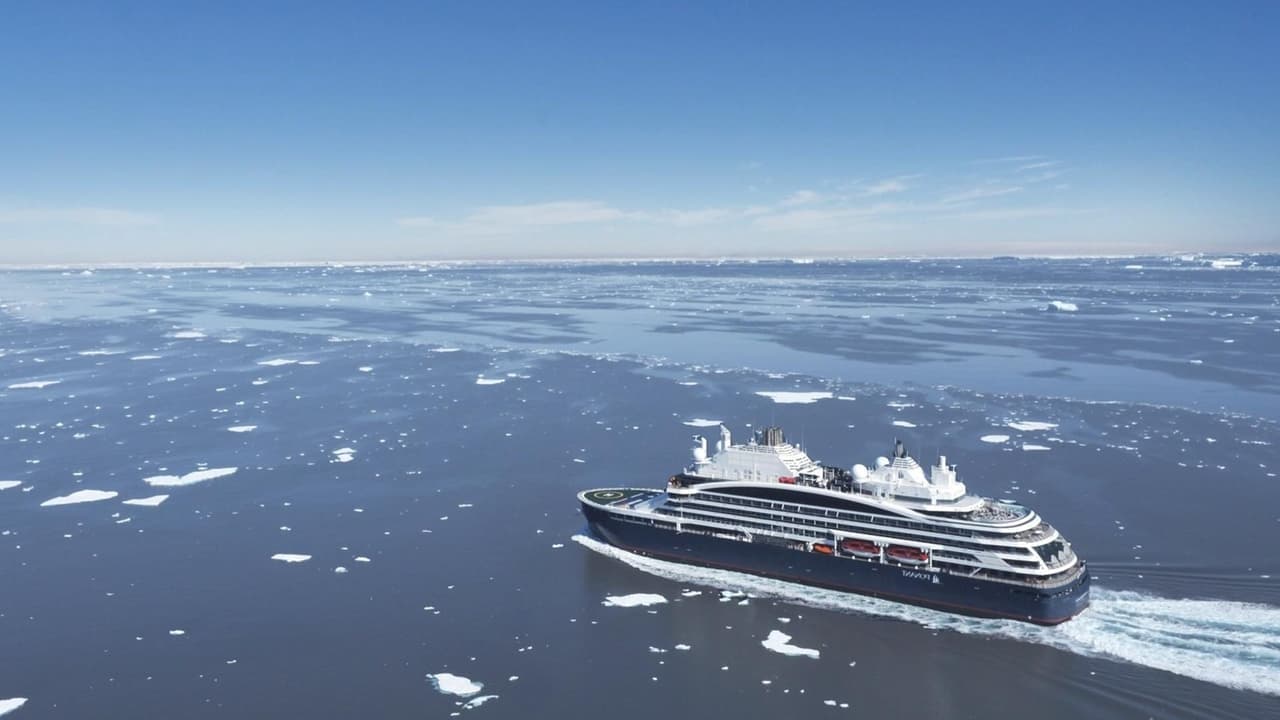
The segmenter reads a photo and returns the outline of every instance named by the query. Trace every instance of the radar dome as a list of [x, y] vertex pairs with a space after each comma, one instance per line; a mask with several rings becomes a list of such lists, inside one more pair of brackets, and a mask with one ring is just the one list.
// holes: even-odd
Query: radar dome
[[852, 468], [853, 477], [860, 480], [868, 478], [869, 473], [868, 468], [864, 465], [860, 464], [855, 464]]
[[883, 468], [889, 465], [889, 459], [883, 456], [881, 456], [876, 459], [876, 468]]

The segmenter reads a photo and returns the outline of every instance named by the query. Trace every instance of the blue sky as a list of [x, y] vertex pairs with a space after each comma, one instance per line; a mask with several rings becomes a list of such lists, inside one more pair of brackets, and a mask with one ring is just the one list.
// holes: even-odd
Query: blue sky
[[5, 2], [0, 31], [0, 263], [548, 257], [1077, 254], [1280, 249], [1280, 3], [488, 3], [67, 3]]

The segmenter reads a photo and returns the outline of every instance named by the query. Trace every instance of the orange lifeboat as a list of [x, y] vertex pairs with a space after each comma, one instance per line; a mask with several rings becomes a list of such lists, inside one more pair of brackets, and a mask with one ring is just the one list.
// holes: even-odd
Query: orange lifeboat
[[923, 565], [929, 561], [929, 556], [927, 552], [920, 549], [901, 546], [890, 546], [885, 553], [892, 559], [902, 563], [914, 565]]
[[822, 543], [814, 543], [812, 548], [814, 552], [827, 555], [834, 555], [834, 549], [831, 545]]
[[873, 542], [867, 540], [855, 539], [845, 539], [840, 544], [840, 548], [841, 552], [859, 557], [877, 557], [880, 553], [878, 546]]
[[779, 483], [786, 484], [796, 484], [798, 480], [794, 477], [788, 476], [780, 476], [778, 479]]

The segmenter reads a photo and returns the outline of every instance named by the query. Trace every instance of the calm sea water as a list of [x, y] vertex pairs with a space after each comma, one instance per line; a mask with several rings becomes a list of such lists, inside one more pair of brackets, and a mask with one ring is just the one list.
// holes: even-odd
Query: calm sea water
[[[1190, 259], [574, 264], [59, 271], [0, 272], [0, 702], [15, 718], [248, 717], [908, 717], [1280, 717], [1280, 274], [1275, 257], [1254, 257], [1235, 269]], [[1094, 569], [1094, 607], [1057, 629], [972, 619], [739, 575], [639, 559], [585, 538], [574, 493], [597, 485], [658, 486], [685, 463], [698, 420], [723, 420], [737, 433], [777, 423], [825, 464], [869, 463], [900, 436], [922, 461], [946, 453], [972, 491], [1027, 503], [1063, 531]], [[761, 645], [776, 630], [813, 654], [785, 655]], [[759, 392], [812, 392], [812, 403], [779, 403]], [[608, 597], [661, 595], [656, 604], [615, 607]]]

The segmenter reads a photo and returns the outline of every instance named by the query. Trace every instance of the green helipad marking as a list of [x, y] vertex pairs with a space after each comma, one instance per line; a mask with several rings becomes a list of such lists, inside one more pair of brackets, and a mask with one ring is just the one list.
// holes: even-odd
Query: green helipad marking
[[635, 489], [601, 489], [587, 492], [585, 498], [589, 501], [605, 505], [617, 503], [622, 501], [640, 496], [651, 494], [654, 491]]

